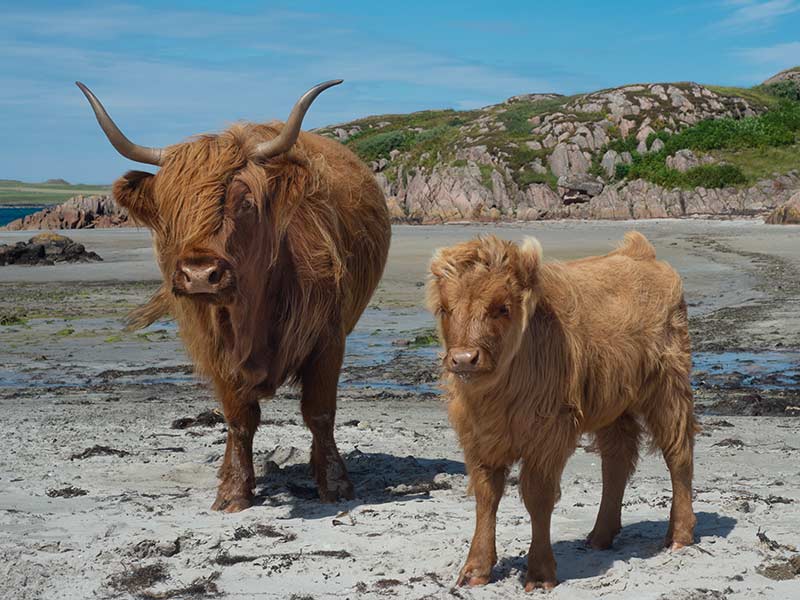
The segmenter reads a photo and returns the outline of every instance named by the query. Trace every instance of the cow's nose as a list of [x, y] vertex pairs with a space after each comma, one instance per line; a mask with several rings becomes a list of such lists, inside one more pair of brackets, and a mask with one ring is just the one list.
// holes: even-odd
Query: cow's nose
[[477, 368], [480, 356], [480, 351], [476, 348], [474, 349], [454, 349], [450, 354], [450, 369], [456, 372], [466, 372], [473, 371]]
[[215, 294], [229, 286], [231, 277], [231, 267], [225, 260], [214, 257], [203, 257], [201, 258], [187, 259], [178, 261], [173, 279], [173, 286], [176, 292], [187, 294]]

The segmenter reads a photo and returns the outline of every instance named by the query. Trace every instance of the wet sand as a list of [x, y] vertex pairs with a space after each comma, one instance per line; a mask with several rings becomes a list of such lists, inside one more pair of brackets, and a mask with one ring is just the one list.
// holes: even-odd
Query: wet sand
[[[563, 222], [499, 226], [396, 227], [385, 279], [351, 339], [341, 380], [337, 439], [356, 487], [356, 501], [321, 506], [306, 465], [311, 438], [301, 421], [296, 390], [286, 388], [263, 407], [262, 426], [255, 439], [258, 505], [236, 516], [210, 512], [225, 438], [223, 423], [177, 429], [172, 423], [215, 407], [206, 385], [195, 378], [171, 322], [158, 322], [143, 332], [122, 333], [121, 317], [155, 289], [159, 277], [146, 230], [107, 230], [65, 232], [105, 258], [104, 263], [0, 268], [0, 333], [0, 440], [0, 598], [162, 597], [367, 598], [504, 598], [521, 595], [531, 526], [512, 479], [498, 516], [498, 564], [489, 587], [451, 591], [472, 535], [473, 501], [467, 496], [463, 462], [437, 389], [436, 348], [428, 343], [432, 321], [423, 308], [423, 283], [432, 249], [487, 232], [514, 239], [534, 234], [543, 244], [546, 258], [560, 260], [606, 252], [631, 228], [641, 230], [684, 277], [695, 352], [694, 384], [703, 428], [696, 447], [697, 545], [675, 555], [659, 549], [668, 519], [669, 478], [660, 456], [645, 455], [627, 493], [622, 532], [609, 552], [583, 547], [601, 499], [599, 458], [588, 447], [579, 449], [565, 471], [552, 533], [561, 583], [550, 598], [795, 598], [798, 580], [773, 578], [794, 573], [784, 563], [800, 545], [799, 421], [800, 411], [800, 227], [770, 227], [755, 221], [665, 221], [640, 222]], [[34, 232], [0, 232], [0, 244], [29, 238]]]

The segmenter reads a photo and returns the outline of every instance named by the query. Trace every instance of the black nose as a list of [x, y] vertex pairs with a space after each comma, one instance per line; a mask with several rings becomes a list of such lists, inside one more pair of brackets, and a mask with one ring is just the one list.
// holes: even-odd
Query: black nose
[[230, 264], [223, 259], [216, 257], [204, 256], [184, 258], [177, 261], [173, 279], [173, 288], [177, 293], [190, 294], [216, 294], [230, 286], [232, 279], [232, 270]]
[[451, 350], [449, 358], [449, 366], [452, 371], [459, 372], [465, 372], [474, 371], [478, 364], [480, 356], [480, 351], [476, 348], [473, 349], [460, 348]]

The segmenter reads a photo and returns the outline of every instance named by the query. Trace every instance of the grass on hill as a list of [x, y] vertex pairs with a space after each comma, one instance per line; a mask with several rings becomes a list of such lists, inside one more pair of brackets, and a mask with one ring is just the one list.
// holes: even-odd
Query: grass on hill
[[[728, 118], [704, 121], [674, 134], [661, 131], [650, 135], [647, 141], [649, 147], [658, 138], [665, 144], [660, 152], [641, 154], [635, 151], [636, 138], [615, 141], [607, 147], [615, 150], [632, 152], [633, 165], [617, 165], [616, 179], [644, 179], [665, 187], [691, 188], [700, 186], [708, 188], [749, 185], [762, 178], [800, 168], [800, 155], [797, 151], [800, 140], [800, 103], [785, 100], [761, 115], [739, 119]], [[704, 164], [682, 173], [666, 167], [666, 158], [681, 149], [708, 153], [720, 160], [723, 164]], [[596, 174], [601, 171], [596, 157], [591, 170]]]
[[722, 150], [710, 152], [716, 159], [736, 165], [743, 173], [748, 183], [754, 183], [759, 180], [771, 177], [776, 173], [783, 174], [794, 169], [800, 171], [800, 143], [786, 146], [761, 148], [748, 148], [736, 150]]
[[737, 97], [743, 98], [753, 104], [768, 108], [772, 108], [777, 107], [781, 99], [770, 93], [761, 86], [757, 86], [750, 88], [745, 88], [729, 86], [706, 85], [708, 89], [722, 96]]
[[110, 186], [52, 183], [26, 183], [18, 181], [1, 179], [0, 184], [0, 205], [12, 206], [33, 205], [50, 205], [62, 203], [71, 197], [77, 195], [107, 194], [110, 190]]

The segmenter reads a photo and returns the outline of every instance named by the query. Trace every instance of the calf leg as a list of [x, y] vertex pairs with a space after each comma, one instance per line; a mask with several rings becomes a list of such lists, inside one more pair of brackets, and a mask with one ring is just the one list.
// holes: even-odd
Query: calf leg
[[520, 481], [520, 487], [523, 500], [531, 518], [532, 532], [532, 540], [529, 551], [525, 590], [527, 592], [540, 588], [548, 590], [557, 585], [556, 566], [550, 539], [550, 528], [552, 511], [560, 495], [560, 476], [567, 458], [559, 461], [540, 461], [536, 464], [527, 465], [523, 462]]
[[621, 514], [622, 502], [627, 481], [635, 469], [638, 456], [641, 429], [635, 418], [628, 414], [624, 414], [613, 423], [596, 433], [596, 440], [602, 459], [602, 473], [603, 481], [602, 498], [595, 525], [587, 540], [594, 549], [605, 549], [611, 547], [614, 538], [621, 528]]
[[229, 512], [238, 512], [252, 506], [252, 491], [255, 486], [255, 478], [252, 457], [252, 448], [253, 438], [260, 419], [260, 407], [256, 397], [242, 397], [229, 390], [224, 390], [221, 395], [224, 414], [228, 425], [228, 434], [225, 455], [218, 475], [221, 480], [216, 499], [211, 509]]
[[354, 497], [354, 491], [339, 453], [334, 438], [334, 428], [338, 379], [344, 352], [344, 335], [340, 339], [328, 341], [304, 366], [301, 373], [302, 387], [301, 409], [304, 420], [312, 433], [311, 466], [318, 488], [320, 499], [324, 502], [333, 502]]
[[698, 428], [694, 415], [692, 392], [688, 376], [682, 374], [668, 379], [661, 388], [662, 390], [651, 404], [651, 410], [646, 414], [646, 419], [656, 444], [660, 447], [670, 472], [673, 494], [668, 531], [665, 540], [665, 545], [674, 550], [693, 544], [696, 519], [692, 506], [693, 451], [694, 436]]
[[474, 534], [466, 563], [462, 569], [456, 585], [483, 585], [489, 582], [491, 571], [497, 559], [496, 546], [496, 515], [500, 500], [503, 494], [507, 473], [506, 467], [495, 468], [478, 465], [469, 465], [470, 485], [475, 494], [476, 506], [476, 521]]

